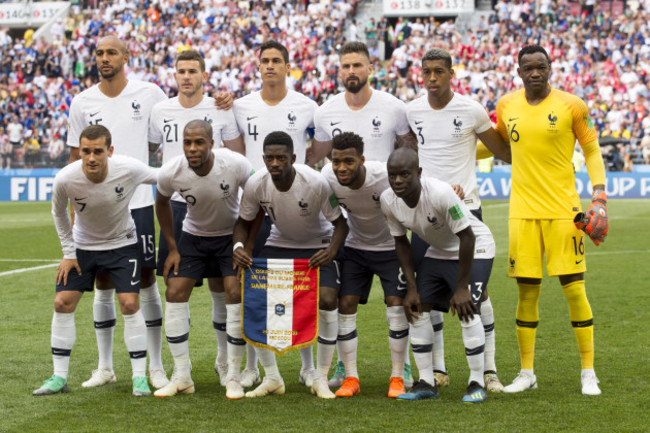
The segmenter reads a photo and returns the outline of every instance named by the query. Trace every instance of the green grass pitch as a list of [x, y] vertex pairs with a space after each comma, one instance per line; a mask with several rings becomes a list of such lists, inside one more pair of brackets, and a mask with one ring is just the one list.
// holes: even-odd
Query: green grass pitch
[[[57, 431], [125, 431], [129, 432], [296, 431], [358, 432], [362, 431], [511, 432], [648, 432], [650, 423], [648, 412], [650, 343], [648, 303], [648, 276], [650, 201], [620, 200], [609, 203], [611, 229], [607, 241], [599, 247], [587, 244], [587, 288], [595, 319], [596, 369], [604, 395], [589, 398], [580, 394], [580, 366], [577, 347], [568, 316], [568, 308], [556, 277], [543, 282], [535, 368], [540, 388], [517, 395], [490, 395], [484, 404], [473, 406], [460, 403], [469, 376], [456, 317], [445, 316], [445, 349], [452, 384], [435, 400], [407, 403], [386, 398], [390, 368], [385, 311], [379, 286], [374, 287], [369, 305], [361, 307], [358, 315], [361, 394], [353, 398], [322, 402], [297, 381], [301, 360], [295, 351], [278, 359], [287, 387], [286, 396], [228, 402], [213, 370], [217, 344], [211, 322], [211, 300], [206, 288], [196, 289], [190, 302], [192, 322], [190, 344], [196, 395], [164, 399], [131, 397], [130, 365], [123, 341], [123, 325], [119, 314], [115, 337], [114, 361], [118, 382], [98, 389], [82, 389], [81, 384], [96, 366], [96, 347], [92, 317], [92, 294], [85, 295], [76, 312], [77, 338], [72, 354], [68, 394], [34, 398], [30, 393], [52, 374], [50, 347], [50, 326], [53, 307], [55, 266], [61, 254], [48, 203], [0, 203], [0, 432]], [[497, 241], [497, 255], [489, 287], [495, 311], [497, 339], [497, 364], [502, 381], [509, 384], [519, 370], [514, 318], [517, 298], [515, 282], [506, 278], [507, 224], [507, 203], [484, 202], [484, 216]], [[173, 365], [168, 346], [163, 341], [163, 358], [169, 374]]]

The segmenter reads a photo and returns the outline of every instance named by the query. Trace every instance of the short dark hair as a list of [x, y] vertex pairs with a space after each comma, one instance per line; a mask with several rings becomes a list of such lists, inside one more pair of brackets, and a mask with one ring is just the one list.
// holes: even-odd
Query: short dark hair
[[369, 51], [366, 44], [361, 42], [346, 42], [342, 47], [340, 51], [340, 57], [346, 54], [357, 53], [363, 54], [369, 61], [370, 59]]
[[524, 47], [519, 51], [518, 56], [518, 63], [521, 64], [522, 59], [524, 55], [526, 55], [536, 53], [543, 53], [547, 60], [549, 65], [551, 64], [551, 61], [546, 50], [541, 46], [539, 45], [529, 45]]
[[355, 148], [359, 156], [363, 155], [364, 147], [364, 143], [362, 137], [352, 132], [342, 132], [342, 133], [335, 135], [332, 140], [332, 148], [338, 150], [344, 150], [350, 148]]
[[285, 63], [289, 64], [289, 55], [288, 51], [286, 47], [280, 43], [274, 40], [268, 40], [260, 45], [259, 55], [260, 57], [265, 50], [270, 49], [276, 49], [280, 51], [283, 57]]
[[273, 131], [266, 136], [263, 143], [263, 149], [271, 145], [281, 145], [286, 146], [290, 154], [294, 154], [294, 148], [293, 141], [290, 135], [283, 131]]
[[450, 71], [452, 68], [452, 59], [450, 55], [446, 50], [439, 48], [434, 48], [427, 51], [422, 58], [422, 64], [426, 61], [443, 60]]
[[110, 148], [112, 141], [111, 134], [109, 130], [105, 126], [97, 124], [98, 125], [91, 125], [84, 128], [80, 135], [79, 140], [79, 144], [81, 144], [81, 139], [85, 138], [88, 140], [95, 140], [104, 137], [105, 139], [105, 143], [106, 148]]
[[213, 140], [213, 129], [210, 123], [202, 119], [194, 119], [187, 123], [184, 128], [183, 135], [189, 129], [196, 129], [201, 128], [207, 136], [209, 140]]
[[178, 54], [176, 61], [176, 68], [179, 61], [190, 61], [194, 60], [199, 62], [201, 72], [205, 72], [205, 63], [204, 59], [201, 54], [196, 51], [192, 50], [185, 50]]

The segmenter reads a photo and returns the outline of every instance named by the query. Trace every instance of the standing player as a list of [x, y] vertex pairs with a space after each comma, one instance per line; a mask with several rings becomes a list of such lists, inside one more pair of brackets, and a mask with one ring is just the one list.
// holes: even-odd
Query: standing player
[[[208, 78], [203, 57], [197, 51], [187, 50], [178, 54], [176, 61], [176, 70], [174, 75], [179, 91], [179, 96], [159, 102], [153, 107], [149, 124], [149, 141], [155, 143], [161, 143], [163, 154], [163, 165], [177, 157], [183, 155], [183, 130], [189, 121], [202, 118], [212, 126], [213, 139], [218, 146], [222, 141], [227, 148], [243, 154], [245, 152], [243, 140], [240, 134], [232, 110], [216, 111], [214, 99], [203, 95], [203, 85]], [[208, 280], [213, 304], [213, 325], [216, 333], [218, 350], [214, 366], [224, 386], [228, 367], [227, 360], [226, 309], [224, 288], [222, 279], [212, 278]], [[178, 244], [182, 228], [183, 220], [187, 212], [187, 203], [177, 191], [171, 197], [171, 204], [175, 239]], [[164, 236], [161, 232], [159, 240], [157, 275], [163, 276], [164, 264], [167, 258], [168, 248]]]
[[516, 317], [518, 342], [521, 360], [521, 371], [512, 384], [505, 387], [504, 392], [519, 392], [538, 387], [533, 369], [535, 336], [539, 319], [538, 304], [541, 289], [542, 263], [545, 258], [548, 275], [558, 276], [569, 305], [570, 318], [577, 341], [582, 365], [581, 380], [583, 395], [597, 395], [601, 393], [594, 370], [593, 316], [586, 294], [584, 275], [586, 269], [583, 233], [574, 226], [573, 219], [580, 210], [580, 201], [575, 185], [572, 157], [575, 141], [580, 142], [593, 188], [592, 203], [586, 211], [591, 223], [584, 230], [597, 245], [604, 240], [608, 230], [605, 187], [605, 171], [595, 129], [586, 104], [578, 97], [550, 87], [548, 81], [552, 65], [547, 53], [541, 46], [533, 45], [522, 48], [518, 55], [518, 73], [525, 87], [502, 97], [497, 104], [497, 129], [504, 139], [509, 139], [512, 150], [512, 187], [510, 199], [509, 230], [509, 260], [508, 275], [517, 279], [519, 295]]
[[[433, 374], [431, 353], [433, 336], [429, 313], [433, 309], [457, 313], [462, 327], [462, 336], [470, 372], [469, 384], [462, 402], [477, 403], [486, 400], [484, 388], [484, 359], [485, 333], [480, 318], [473, 314], [480, 309], [481, 289], [489, 278], [495, 251], [494, 241], [487, 226], [474, 217], [448, 184], [433, 178], [421, 177], [417, 152], [409, 148], [400, 148], [393, 152], [387, 163], [388, 177], [391, 188], [381, 195], [381, 207], [395, 240], [396, 252], [407, 283], [407, 293], [404, 299], [404, 310], [411, 324], [410, 331], [412, 348], [421, 379], [409, 392], [397, 398], [408, 400], [417, 400], [437, 397], [438, 393]], [[407, 236], [407, 228], [417, 234], [429, 244], [429, 249], [420, 266], [415, 270], [412, 251]]]
[[[245, 157], [227, 149], [212, 150], [214, 144], [212, 127], [206, 120], [192, 120], [184, 127], [183, 138], [184, 156], [178, 156], [161, 167], [156, 196], [156, 210], [163, 234], [169, 246], [169, 253], [164, 266], [164, 275], [167, 288], [166, 292], [165, 327], [168, 341], [175, 363], [174, 371], [170, 384], [155, 392], [156, 397], [168, 397], [181, 393], [188, 394], [194, 392], [194, 385], [190, 375], [188, 302], [194, 285], [205, 277], [222, 277], [226, 288], [226, 300], [227, 363], [223, 378], [228, 399], [241, 399], [244, 395], [239, 376], [245, 343], [241, 336], [240, 319], [241, 302], [240, 291], [232, 261], [232, 238], [233, 228], [239, 212], [239, 188], [245, 184], [251, 172], [251, 165]], [[175, 234], [170, 199], [174, 193], [180, 193], [188, 205], [187, 217], [182, 221], [182, 233], [180, 237]]]
[[[79, 160], [79, 135], [86, 126], [99, 124], [107, 127], [112, 135], [116, 154], [131, 156], [146, 164], [149, 158], [148, 135], [149, 116], [153, 105], [168, 98], [156, 84], [127, 79], [123, 69], [130, 56], [124, 43], [114, 36], [107, 36], [98, 42], [95, 54], [96, 63], [101, 76], [100, 83], [82, 92], [74, 98], [70, 107], [68, 143], [71, 148], [70, 161]], [[161, 358], [162, 318], [162, 306], [154, 272], [155, 264], [155, 233], [152, 188], [148, 186], [139, 186], [129, 204], [136, 226], [141, 272], [140, 278], [142, 286], [140, 293], [143, 314], [147, 325], [150, 379], [155, 388], [165, 386], [168, 382]], [[90, 379], [81, 385], [85, 387], [99, 386], [116, 381], [113, 371], [112, 347], [115, 322], [114, 284], [101, 272], [97, 277], [93, 309], [99, 357], [98, 369], [94, 370]]]
[[358, 343], [356, 321], [358, 304], [367, 302], [374, 274], [380, 277], [385, 296], [386, 314], [389, 325], [389, 345], [391, 354], [392, 368], [388, 396], [394, 398], [405, 393], [403, 374], [405, 356], [408, 352], [408, 325], [402, 303], [406, 287], [399, 280], [401, 273], [395, 250], [395, 244], [380, 208], [379, 196], [389, 187], [385, 164], [378, 161], [364, 161], [364, 143], [361, 137], [351, 132], [344, 132], [335, 136], [332, 141], [332, 164], [324, 167], [322, 173], [328, 181], [339, 203], [347, 212], [350, 230], [346, 241], [341, 263], [341, 287], [339, 295], [339, 315], [338, 348], [345, 367], [345, 380], [335, 395], [341, 397], [350, 397], [360, 392], [359, 379], [357, 368], [357, 347]]
[[[494, 129], [484, 108], [477, 102], [466, 96], [455, 93], [451, 90], [451, 80], [455, 77], [451, 57], [447, 51], [435, 48], [426, 52], [422, 59], [422, 75], [424, 86], [427, 90], [427, 98], [418, 98], [407, 105], [407, 115], [410, 125], [418, 140], [418, 153], [423, 175], [461, 186], [465, 194], [464, 201], [472, 214], [482, 221], [482, 212], [476, 176], [477, 137], [490, 150], [504, 161], [510, 162], [510, 149]], [[482, 291], [480, 316], [485, 330], [486, 345], [485, 350], [485, 381], [487, 391], [499, 392], [504, 389], [496, 374], [494, 316], [486, 280]], [[443, 316], [441, 311], [431, 311], [431, 318], [434, 332], [433, 360], [435, 377], [438, 386], [447, 386], [449, 381], [444, 362]], [[415, 234], [411, 239], [416, 266], [421, 262], [429, 245]]]
[[[360, 42], [348, 42], [341, 48], [340, 55], [339, 75], [345, 91], [329, 99], [315, 112], [315, 139], [326, 144], [314, 149], [312, 158], [317, 161], [326, 156], [331, 151], [333, 137], [344, 131], [351, 131], [362, 137], [364, 144], [364, 156], [366, 160], [386, 162], [393, 149], [406, 145], [415, 146], [406, 115], [406, 105], [389, 93], [372, 89], [367, 82], [373, 69], [367, 46]], [[342, 360], [339, 358], [334, 375], [329, 382], [330, 386], [339, 386], [345, 377], [345, 371]], [[406, 352], [404, 377], [408, 387], [413, 382]]]
[[[265, 167], [263, 159], [263, 143], [267, 134], [281, 129], [293, 139], [297, 163], [313, 164], [319, 160], [307, 160], [307, 142], [314, 126], [313, 121], [317, 105], [314, 101], [299, 93], [287, 88], [286, 79], [290, 71], [289, 53], [283, 45], [273, 40], [269, 40], [260, 46], [259, 57], [259, 70], [263, 84], [261, 90], [245, 96], [235, 101], [233, 109], [241, 133], [244, 138], [247, 158], [251, 161], [254, 170], [259, 170]], [[311, 388], [315, 374], [312, 347], [300, 349], [302, 364], [300, 375], [300, 382]], [[242, 374], [242, 386], [247, 387], [259, 382], [259, 375], [255, 351], [249, 345], [247, 355], [247, 365]], [[271, 222], [266, 215], [259, 232], [254, 253], [258, 254], [270, 232]], [[322, 153], [323, 143], [313, 140], [309, 152]]]
[[[317, 363], [318, 370], [311, 389], [319, 398], [335, 398], [327, 385], [326, 376], [330, 366], [337, 335], [338, 323], [337, 301], [339, 285], [338, 264], [333, 261], [348, 232], [348, 227], [329, 185], [320, 173], [302, 164], [294, 164], [296, 158], [291, 137], [283, 131], [275, 131], [265, 137], [263, 145], [266, 168], [254, 174], [245, 186], [239, 217], [235, 226], [233, 260], [240, 268], [252, 265], [251, 250], [243, 247], [249, 236], [252, 223], [262, 206], [273, 222], [271, 232], [261, 253], [261, 257], [288, 259], [309, 259], [309, 267], [320, 267], [319, 312]], [[284, 394], [285, 388], [283, 380], [279, 373], [274, 353], [264, 349], [256, 349], [260, 361], [265, 370], [264, 380], [256, 389], [247, 393], [246, 397], [260, 397], [271, 394]]]
[[[145, 396], [151, 394], [146, 377], [147, 335], [145, 321], [139, 307], [138, 294], [140, 288], [139, 265], [135, 226], [128, 209], [128, 204], [138, 185], [145, 183], [150, 185], [156, 183], [156, 172], [133, 158], [118, 156], [110, 158], [113, 152], [110, 132], [102, 125], [92, 125], [85, 128], [81, 133], [78, 148], [82, 160], [71, 164], [64, 168], [56, 175], [53, 187], [52, 204], [54, 218], [64, 256], [57, 270], [57, 283], [51, 340], [54, 374], [42, 387], [34, 391], [33, 395], [47, 395], [68, 391], [67, 380], [70, 355], [76, 338], [74, 312], [84, 292], [92, 290], [94, 277], [100, 271], [108, 274], [117, 287], [117, 294], [124, 320], [124, 338], [133, 369], [133, 396]], [[68, 202], [75, 207], [77, 217], [73, 231], [67, 211]]]

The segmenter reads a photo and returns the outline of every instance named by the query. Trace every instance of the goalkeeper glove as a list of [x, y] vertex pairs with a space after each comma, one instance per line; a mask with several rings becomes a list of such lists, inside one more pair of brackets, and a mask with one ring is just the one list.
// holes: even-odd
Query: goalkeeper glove
[[608, 221], [606, 203], [607, 203], [605, 191], [597, 190], [593, 193], [592, 203], [584, 213], [580, 213], [575, 217], [574, 222], [577, 227], [585, 232], [597, 246], [604, 241], [608, 231], [609, 225]]

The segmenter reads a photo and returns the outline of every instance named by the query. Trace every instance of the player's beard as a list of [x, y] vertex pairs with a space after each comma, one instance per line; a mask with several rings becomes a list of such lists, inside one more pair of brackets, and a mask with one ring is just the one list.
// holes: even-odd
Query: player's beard
[[107, 72], [103, 72], [101, 68], [100, 67], [99, 72], [100, 74], [102, 79], [111, 79], [117, 75], [118, 71], [118, 69], [114, 68]]
[[355, 94], [359, 92], [368, 84], [368, 80], [363, 80], [359, 77], [357, 77], [358, 81], [354, 82], [350, 82], [348, 79], [344, 84], [344, 88], [351, 93]]

